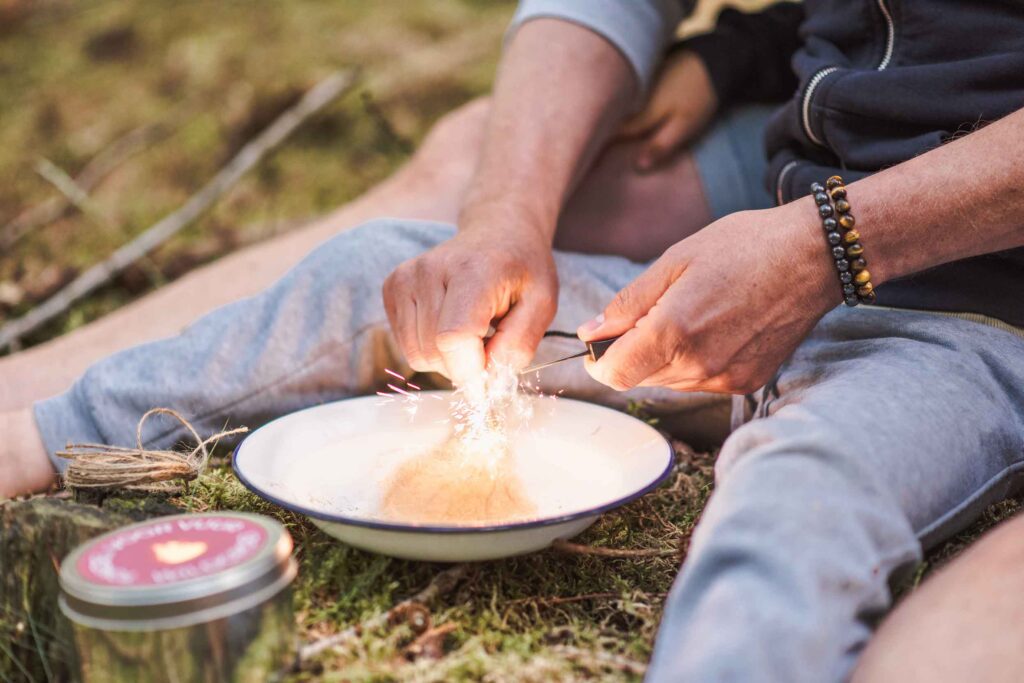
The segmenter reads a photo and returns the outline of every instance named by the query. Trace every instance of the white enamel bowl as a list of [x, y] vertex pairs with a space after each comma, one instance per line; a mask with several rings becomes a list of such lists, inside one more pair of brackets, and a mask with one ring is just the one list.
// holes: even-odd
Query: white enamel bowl
[[404, 524], [382, 519], [378, 512], [382, 487], [400, 464], [448, 438], [448, 392], [424, 392], [415, 416], [400, 401], [383, 402], [376, 396], [351, 399], [310, 408], [276, 419], [251, 434], [236, 449], [233, 460], [235, 473], [247, 487], [265, 499], [307, 516], [328, 534], [359, 548], [395, 557], [426, 561], [455, 562], [493, 559], [541, 550], [556, 539], [574, 537], [592, 524], [600, 514], [633, 500], [655, 488], [669, 475], [673, 459], [670, 446], [656, 430], [641, 421], [612, 409], [569, 399], [536, 398], [530, 425], [518, 435], [514, 456], [516, 472], [537, 512], [529, 519], [485, 526], [445, 526]]

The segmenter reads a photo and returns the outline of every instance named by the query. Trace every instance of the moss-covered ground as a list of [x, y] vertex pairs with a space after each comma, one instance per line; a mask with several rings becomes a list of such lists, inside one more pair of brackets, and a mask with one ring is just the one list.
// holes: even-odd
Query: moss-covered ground
[[[37, 342], [78, 327], [206, 261], [330, 209], [362, 193], [399, 166], [439, 115], [488, 89], [513, 3], [481, 0], [391, 0], [167, 2], [156, 0], [0, 0], [0, 225], [55, 193], [35, 169], [43, 158], [72, 175], [128, 131], [156, 123], [166, 128], [147, 148], [123, 162], [91, 192], [92, 215], [75, 212], [38, 229], [0, 253], [0, 321], [19, 315], [185, 200], [245, 142], [322, 75], [346, 64], [363, 68], [362, 86], [314, 118], [238, 185], [208, 215], [26, 342]], [[291, 677], [295, 680], [507, 680], [638, 679], [647, 661], [664, 600], [710, 487], [712, 456], [680, 447], [677, 467], [667, 484], [643, 499], [603, 517], [576, 542], [596, 547], [668, 552], [617, 558], [554, 551], [472, 566], [455, 588], [437, 599], [430, 619], [441, 631], [436, 643], [410, 649], [414, 636], [408, 625], [369, 629], [343, 648], [328, 650]], [[302, 640], [309, 642], [363, 622], [428, 585], [445, 567], [372, 556], [335, 542], [307, 522], [270, 505], [244, 490], [222, 461], [174, 503], [191, 510], [232, 509], [266, 513], [282, 520], [292, 531], [301, 565], [295, 598]], [[990, 509], [980, 522], [932, 554], [902, 594], [992, 524], [1017, 510], [1016, 500]], [[18, 627], [0, 620], [0, 632]]]

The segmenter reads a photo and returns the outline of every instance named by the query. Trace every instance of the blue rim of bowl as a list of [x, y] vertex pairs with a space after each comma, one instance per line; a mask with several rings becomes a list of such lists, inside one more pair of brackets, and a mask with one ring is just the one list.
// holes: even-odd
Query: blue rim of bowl
[[[670, 441], [656, 430], [655, 431], [664, 442], [668, 452], [667, 464], [661, 473], [649, 483], [637, 491], [599, 506], [555, 517], [487, 526], [464, 526], [420, 525], [383, 522], [327, 513], [285, 501], [257, 486], [242, 473], [238, 465], [239, 452], [247, 437], [234, 448], [231, 459], [232, 469], [235, 475], [247, 489], [264, 499], [280, 507], [321, 521], [386, 531], [414, 533], [473, 534], [530, 529], [560, 524], [588, 517], [600, 515], [634, 501], [659, 487], [669, 476], [674, 466], [675, 454]], [[590, 404], [608, 410], [613, 410], [602, 405]]]

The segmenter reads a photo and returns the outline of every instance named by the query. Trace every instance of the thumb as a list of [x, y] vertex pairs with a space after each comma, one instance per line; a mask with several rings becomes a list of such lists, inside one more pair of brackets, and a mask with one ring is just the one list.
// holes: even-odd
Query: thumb
[[622, 335], [629, 330], [650, 311], [669, 287], [683, 271], [677, 256], [666, 253], [631, 283], [619, 292], [600, 315], [579, 327], [577, 333], [582, 341], [591, 341], [605, 339]]
[[553, 298], [531, 289], [524, 293], [523, 298], [515, 304], [496, 326], [496, 332], [487, 343], [486, 350], [488, 359], [518, 369], [525, 367], [531, 360], [549, 324], [554, 316]]
[[637, 154], [635, 164], [637, 170], [644, 172], [652, 169], [664, 161], [679, 147], [687, 140], [692, 131], [689, 121], [685, 117], [676, 115], [667, 119], [645, 139]]

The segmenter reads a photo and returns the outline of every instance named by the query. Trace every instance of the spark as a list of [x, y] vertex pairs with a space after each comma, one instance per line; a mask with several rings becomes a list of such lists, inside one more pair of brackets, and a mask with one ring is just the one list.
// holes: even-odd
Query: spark
[[407, 391], [390, 383], [386, 385], [388, 388], [397, 393], [408, 397], [414, 400], [419, 400], [419, 398]]
[[[445, 396], [434, 393], [427, 395], [434, 400], [448, 401], [448, 417], [436, 423], [450, 425], [450, 444], [466, 464], [484, 462], [495, 475], [502, 458], [510, 454], [515, 434], [528, 422], [532, 412], [531, 394], [543, 395], [530, 382], [525, 380], [511, 367], [491, 364], [481, 375]], [[378, 395], [387, 399], [386, 405], [398, 400], [404, 410], [414, 417], [417, 413], [422, 397], [394, 383], [387, 383], [388, 392], [378, 391]], [[387, 374], [404, 382], [409, 389], [419, 392], [421, 388], [393, 370], [385, 368]]]

